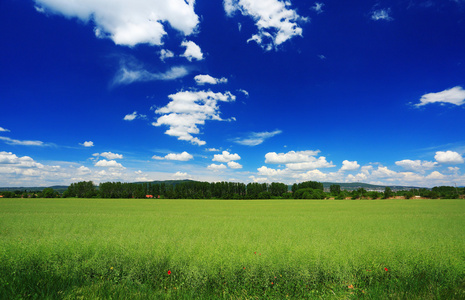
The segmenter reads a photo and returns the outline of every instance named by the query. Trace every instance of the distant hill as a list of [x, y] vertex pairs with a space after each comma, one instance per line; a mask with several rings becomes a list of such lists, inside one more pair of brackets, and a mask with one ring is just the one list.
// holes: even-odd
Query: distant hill
[[57, 186], [43, 187], [0, 187], [0, 191], [8, 191], [13, 192], [18, 190], [23, 192], [25, 190], [29, 192], [36, 191], [41, 191], [45, 189], [46, 188], [51, 188], [61, 193], [67, 190], [68, 186], [58, 185]]
[[347, 183], [322, 182], [324, 187], [324, 188], [329, 190], [330, 186], [331, 185], [335, 184], [340, 186], [342, 190], [346, 190], [350, 191], [355, 190], [360, 188], [364, 188], [365, 190], [369, 190], [384, 191], [386, 187], [390, 187], [393, 191], [402, 190], [419, 189], [425, 187], [407, 186], [399, 186], [393, 185], [395, 186], [387, 185], [376, 185], [363, 183], [359, 182]]

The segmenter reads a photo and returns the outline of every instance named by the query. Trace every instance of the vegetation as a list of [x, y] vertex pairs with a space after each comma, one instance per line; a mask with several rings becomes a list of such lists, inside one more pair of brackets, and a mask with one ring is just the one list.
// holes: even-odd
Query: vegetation
[[465, 202], [460, 200], [309, 201], [301, 200], [276, 200], [246, 201], [214, 200], [208, 201], [186, 200], [62, 199], [0, 199], [0, 299], [95, 299], [99, 298], [132, 299], [220, 299], [301, 299], [305, 298], [342, 299], [465, 299]]

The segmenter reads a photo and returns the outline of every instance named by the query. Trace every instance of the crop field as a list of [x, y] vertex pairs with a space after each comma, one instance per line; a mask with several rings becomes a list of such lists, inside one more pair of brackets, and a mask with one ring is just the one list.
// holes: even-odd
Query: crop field
[[303, 299], [465, 299], [465, 200], [459, 200], [260, 200], [254, 201], [212, 200], [58, 199], [0, 199], [0, 299], [158, 299], [162, 298], [181, 299]]

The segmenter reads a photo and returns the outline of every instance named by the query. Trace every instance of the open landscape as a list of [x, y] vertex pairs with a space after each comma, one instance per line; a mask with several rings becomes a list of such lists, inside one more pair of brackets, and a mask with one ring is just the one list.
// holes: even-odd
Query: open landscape
[[465, 293], [465, 202], [460, 200], [238, 200], [108, 199], [3, 199], [0, 204], [0, 294], [2, 299], [56, 298], [60, 299], [117, 298], [123, 299], [188, 298], [210, 299], [305, 298], [344, 299], [359, 298], [378, 299], [464, 299]]

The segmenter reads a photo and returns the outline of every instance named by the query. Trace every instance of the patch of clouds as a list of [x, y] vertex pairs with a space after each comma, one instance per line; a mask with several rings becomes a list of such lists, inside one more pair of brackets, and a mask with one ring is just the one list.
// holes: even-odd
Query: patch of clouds
[[414, 106], [419, 107], [433, 103], [440, 103], [442, 104], [447, 103], [459, 106], [463, 105], [465, 102], [465, 90], [461, 86], [457, 86], [440, 92], [434, 93], [429, 93], [424, 95], [420, 98], [420, 102]]
[[343, 161], [343, 165], [340, 169], [340, 171], [352, 171], [356, 170], [360, 168], [360, 165], [356, 162], [358, 161], [351, 161], [345, 160]]
[[248, 91], [247, 91], [243, 89], [238, 89], [238, 91], [242, 93], [247, 97], [249, 96], [249, 95]]
[[158, 160], [162, 160], [181, 161], [188, 161], [194, 158], [193, 157], [193, 156], [187, 152], [186, 151], [182, 151], [184, 152], [178, 154], [174, 153], [170, 153], [162, 157], [154, 155], [152, 158], [153, 159]]
[[11, 131], [2, 127], [0, 127], [0, 132], [9, 132]]
[[389, 8], [385, 9], [382, 9], [374, 10], [371, 15], [371, 19], [375, 21], [383, 20], [386, 21], [391, 21], [394, 19], [390, 16], [391, 12], [391, 9]]
[[213, 171], [218, 171], [222, 170], [227, 169], [227, 166], [223, 164], [211, 164], [206, 168]]
[[123, 65], [118, 71], [113, 79], [113, 85], [127, 85], [136, 82], [162, 81], [167, 81], [174, 80], [185, 77], [190, 72], [187, 67], [183, 66], [176, 66], [172, 67], [164, 73], [153, 73], [141, 68], [133, 68], [129, 66]]
[[181, 56], [185, 57], [190, 62], [194, 59], [199, 61], [204, 59], [203, 54], [200, 47], [194, 42], [192, 41], [183, 41], [180, 46], [186, 47], [185, 51]]
[[290, 8], [292, 4], [290, 1], [268, 0], [223, 0], [224, 8], [227, 15], [231, 18], [238, 11], [245, 16], [250, 16], [255, 22], [258, 32], [251, 37], [247, 42], [253, 41], [260, 45], [264, 50], [269, 51], [276, 48], [280, 45], [295, 36], [302, 36], [302, 29], [299, 24], [308, 20], [308, 19], [299, 15], [295, 10]]
[[77, 18], [86, 23], [91, 22], [95, 25], [94, 32], [98, 38], [110, 38], [116, 45], [134, 46], [138, 44], [163, 45], [163, 39], [167, 34], [164, 27], [168, 24], [172, 28], [186, 36], [190, 35], [196, 32], [199, 22], [199, 18], [194, 11], [195, 0], [172, 0], [168, 1], [162, 0], [135, 0], [131, 1], [121, 0], [83, 0], [79, 1], [57, 0], [35, 0], [36, 11], [62, 15], [68, 18]]
[[125, 115], [125, 118], [124, 116], [123, 120], [128, 121], [132, 121], [136, 119], [147, 119], [147, 117], [146, 115], [138, 114], [137, 111], [134, 111], [133, 113]]
[[179, 171], [175, 173], [171, 176], [174, 178], [179, 179], [191, 179], [192, 177], [192, 176], [185, 172], [181, 172]]
[[205, 150], [209, 152], [219, 152], [220, 150], [221, 149], [211, 148], [206, 148]]
[[119, 159], [123, 159], [123, 155], [121, 154], [114, 153], [110, 152], [105, 152], [101, 153], [94, 153], [93, 155], [94, 157], [98, 157], [100, 156], [106, 158], [110, 160]]
[[248, 135], [248, 137], [242, 139], [238, 138], [234, 140], [234, 142], [241, 145], [250, 146], [256, 146], [262, 144], [265, 140], [275, 136], [283, 132], [280, 130], [276, 130], [272, 132], [253, 132]]
[[426, 175], [426, 179], [441, 180], [445, 178], [445, 175], [444, 175], [437, 171], [433, 171], [432, 173], [427, 176]]
[[94, 145], [95, 144], [91, 141], [86, 141], [83, 143], [78, 144], [81, 145], [85, 147], [93, 147]]
[[166, 59], [175, 57], [174, 53], [172, 51], [165, 49], [163, 49], [159, 51], [159, 57], [161, 61], [165, 62]]
[[240, 169], [244, 167], [240, 164], [234, 161], [231, 161], [227, 163], [227, 166], [232, 169]]
[[202, 85], [209, 84], [215, 85], [221, 83], [226, 83], [228, 82], [227, 78], [215, 78], [209, 75], [205, 75], [199, 74], [194, 77], [194, 79], [198, 85]]
[[320, 54], [319, 56], [318, 54], [318, 58], [320, 58], [322, 60], [326, 60], [327, 59], [325, 55]]
[[312, 150], [306, 150], [304, 151], [290, 151], [286, 153], [282, 153], [270, 152], [265, 155], [265, 163], [274, 164], [300, 163], [305, 162], [314, 161], [314, 156], [318, 155], [321, 152], [318, 150], [314, 151]]
[[48, 145], [41, 141], [20, 140], [14, 139], [12, 139], [8, 137], [1, 137], [0, 135], [0, 140], [3, 140], [6, 144], [11, 145], [31, 146], [46, 146]]
[[232, 154], [227, 151], [223, 151], [222, 154], [215, 154], [213, 159], [211, 160], [214, 161], [221, 162], [225, 163], [237, 160], [239, 160], [242, 158], [236, 153]]
[[438, 164], [437, 162], [425, 161], [417, 160], [413, 160], [405, 159], [407, 160], [396, 161], [395, 164], [404, 168], [404, 169], [413, 171], [418, 172], [422, 172], [422, 173], [433, 168], [437, 166]]
[[[225, 121], [220, 117], [219, 102], [233, 102], [237, 98], [229, 92], [221, 93], [215, 93], [211, 91], [182, 91], [168, 96], [172, 100], [166, 106], [156, 109], [155, 113], [161, 115], [156, 122], [151, 123], [154, 126], [160, 126], [165, 125], [170, 127], [164, 134], [177, 137], [180, 140], [187, 141], [200, 146], [204, 145], [207, 143], [192, 135], [201, 133], [198, 125], [204, 125], [207, 120]], [[231, 118], [226, 121], [235, 120]]]
[[375, 178], [389, 178], [396, 177], [397, 174], [398, 173], [392, 170], [391, 170], [387, 167], [382, 166], [378, 166], [378, 168], [377, 169], [372, 171], [371, 176]]
[[104, 160], [100, 160], [94, 164], [96, 165], [94, 166], [99, 167], [112, 168], [121, 169], [125, 169], [125, 167], [121, 166], [123, 165], [119, 163], [114, 160], [109, 160], [102, 159]]
[[464, 163], [464, 159], [459, 153], [452, 151], [447, 150], [449, 151], [440, 151], [436, 152], [435, 158], [438, 163], [449, 164], [460, 164]]
[[325, 12], [323, 10], [323, 6], [326, 4], [322, 3], [316, 2], [315, 1], [314, 6], [311, 7], [312, 9], [313, 10], [318, 14]]

